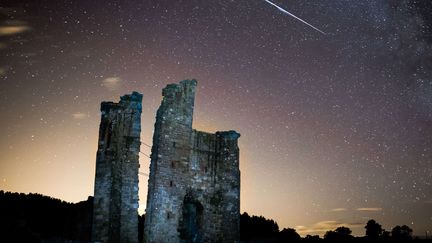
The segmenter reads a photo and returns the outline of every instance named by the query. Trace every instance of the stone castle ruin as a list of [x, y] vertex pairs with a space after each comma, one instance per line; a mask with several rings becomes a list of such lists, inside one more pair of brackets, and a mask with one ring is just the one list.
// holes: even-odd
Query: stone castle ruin
[[99, 131], [99, 138], [96, 163], [96, 169], [94, 195], [93, 224], [92, 229], [92, 241], [97, 242], [138, 242], [138, 182], [141, 120], [141, 109], [142, 95], [136, 92], [129, 95], [122, 96], [119, 103], [105, 102], [101, 103], [101, 121]]
[[157, 112], [153, 141], [148, 189], [146, 216], [144, 232], [145, 242], [153, 243], [166, 242], [234, 242], [239, 241], [240, 187], [239, 152], [237, 141], [240, 135], [234, 131], [220, 132], [213, 134], [192, 129], [192, 123], [196, 82], [195, 80], [185, 80], [177, 84], [170, 84], [163, 91], [163, 100]]
[[[194, 130], [192, 126], [196, 80], [185, 80], [177, 84], [169, 84], [162, 91], [163, 99], [157, 113], [153, 137], [144, 232], [144, 243], [239, 242], [240, 198], [240, 180], [238, 139], [241, 135], [234, 131], [210, 133]], [[141, 103], [142, 95], [135, 93], [123, 96], [118, 104], [107, 102], [102, 103], [102, 117], [97, 158], [94, 209], [93, 240], [105, 242], [138, 242], [137, 228], [138, 178], [138, 162]]]

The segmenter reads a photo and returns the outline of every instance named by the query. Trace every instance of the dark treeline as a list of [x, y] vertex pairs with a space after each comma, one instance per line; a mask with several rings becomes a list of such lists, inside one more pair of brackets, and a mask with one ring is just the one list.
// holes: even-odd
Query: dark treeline
[[87, 201], [83, 201], [78, 203], [70, 203], [46, 196], [38, 194], [31, 194], [15, 193], [0, 191], [0, 242], [41, 242], [42, 240], [51, 242], [60, 241], [65, 239], [83, 242], [90, 241], [91, 232], [92, 210], [93, 198], [89, 197]]
[[[93, 203], [93, 197], [89, 197], [86, 201], [75, 203], [70, 203], [57, 199], [39, 194], [30, 194], [6, 192], [0, 190], [0, 242], [83, 242], [90, 242], [91, 238], [91, 231]], [[144, 215], [139, 216], [139, 239], [141, 243], [143, 235]]]
[[[0, 242], [90, 242], [93, 198], [89, 196], [88, 200], [77, 203], [70, 203], [38, 194], [31, 194], [15, 193], [0, 191]], [[289, 228], [280, 230], [278, 224], [273, 220], [262, 217], [253, 216], [243, 213], [240, 221], [241, 235], [241, 240], [246, 243], [271, 242], [371, 242], [432, 242], [432, 240], [426, 240], [414, 239], [412, 230], [407, 225], [396, 226], [389, 232], [382, 229], [381, 225], [373, 220], [371, 220], [365, 224], [365, 237], [355, 237], [351, 235], [351, 230], [343, 226], [326, 233], [323, 238], [309, 235], [303, 238], [293, 229]], [[139, 239], [142, 241], [144, 216], [139, 216]]]
[[292, 242], [372, 242], [381, 242], [385, 243], [389, 242], [432, 242], [432, 239], [421, 239], [413, 237], [413, 233], [412, 229], [405, 225], [401, 226], [395, 226], [390, 232], [383, 229], [381, 225], [374, 220], [369, 220], [365, 225], [365, 236], [357, 237], [353, 236], [351, 229], [344, 227], [339, 227], [331, 231], [327, 231], [323, 237], [316, 235], [309, 235], [302, 237], [297, 233], [295, 229], [287, 228], [280, 230], [278, 224], [273, 220], [265, 218], [261, 216], [249, 216], [246, 212], [241, 215], [240, 229], [241, 227], [241, 239], [243, 242], [252, 243], [269, 242], [273, 243]]

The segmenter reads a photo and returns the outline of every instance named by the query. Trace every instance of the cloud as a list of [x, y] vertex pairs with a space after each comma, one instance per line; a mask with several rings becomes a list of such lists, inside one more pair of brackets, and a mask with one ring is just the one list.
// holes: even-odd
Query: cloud
[[2, 76], [6, 74], [7, 70], [7, 68], [5, 67], [0, 67], [0, 76]]
[[0, 26], [0, 36], [5, 36], [14, 35], [26, 32], [27, 31], [31, 30], [30, 26], [22, 25], [20, 26]]
[[111, 91], [117, 90], [120, 86], [121, 78], [117, 77], [111, 77], [104, 79], [102, 82], [102, 86], [106, 88]]
[[365, 207], [367, 208], [359, 208], [355, 209], [358, 211], [369, 212], [375, 212], [382, 211], [382, 208], [372, 207], [369, 208]]
[[328, 221], [320, 221], [309, 227], [305, 226], [296, 226], [295, 228], [298, 233], [302, 235], [311, 234], [315, 233], [316, 234], [321, 234], [321, 235], [326, 232], [332, 230], [334, 230], [339, 227], [357, 228], [363, 226], [363, 223], [345, 223], [337, 221], [330, 220]]
[[85, 119], [88, 115], [84, 113], [78, 112], [74, 113], [72, 115], [74, 119], [79, 120]]
[[345, 208], [336, 208], [329, 210], [333, 212], [338, 212], [347, 211], [347, 209]]

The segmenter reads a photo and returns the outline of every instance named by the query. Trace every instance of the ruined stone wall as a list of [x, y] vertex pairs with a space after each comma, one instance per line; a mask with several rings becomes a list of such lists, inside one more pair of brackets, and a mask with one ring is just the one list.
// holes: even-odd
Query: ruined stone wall
[[172, 242], [235, 242], [239, 241], [240, 188], [239, 153], [237, 142], [240, 135], [234, 131], [211, 133], [197, 131], [192, 129], [192, 122], [196, 84], [196, 80], [185, 80], [177, 84], [170, 84], [163, 91], [163, 100], [157, 113], [153, 141], [148, 189], [147, 203], [144, 233], [145, 242], [155, 243]]
[[142, 95], [136, 92], [129, 95], [122, 96], [119, 103], [105, 102], [101, 103], [101, 121], [99, 131], [99, 138], [96, 165], [96, 170], [94, 194], [94, 209], [92, 231], [92, 240], [96, 242], [138, 242], [138, 176], [140, 143], [142, 100]]

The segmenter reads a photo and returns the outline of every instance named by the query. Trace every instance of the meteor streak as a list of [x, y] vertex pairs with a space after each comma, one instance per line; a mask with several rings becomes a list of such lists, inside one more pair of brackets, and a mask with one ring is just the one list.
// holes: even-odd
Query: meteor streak
[[279, 6], [272, 2], [268, 0], [263, 0], [275, 7], [279, 10], [288, 15], [298, 20], [312, 28], [321, 33], [325, 35], [326, 33], [317, 28], [305, 21], [291, 13]]

